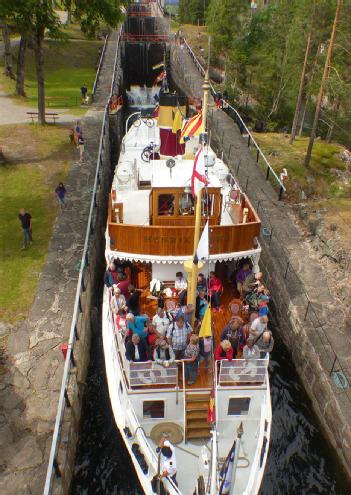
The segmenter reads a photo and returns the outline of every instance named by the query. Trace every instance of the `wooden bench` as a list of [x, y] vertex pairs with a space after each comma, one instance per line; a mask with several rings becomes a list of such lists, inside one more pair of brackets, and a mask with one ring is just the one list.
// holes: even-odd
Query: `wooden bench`
[[[54, 122], [54, 124], [56, 124], [56, 120], [60, 119], [59, 118], [59, 114], [57, 113], [45, 113], [45, 117], [51, 117]], [[32, 121], [33, 124], [34, 122], [34, 117], [38, 117], [38, 112], [26, 112], [30, 117]]]

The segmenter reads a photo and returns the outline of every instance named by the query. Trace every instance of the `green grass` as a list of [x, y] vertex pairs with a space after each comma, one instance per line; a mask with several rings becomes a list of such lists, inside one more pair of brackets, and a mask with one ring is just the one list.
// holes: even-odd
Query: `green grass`
[[[42, 127], [35, 125], [0, 126], [0, 143], [4, 148], [4, 153], [8, 161], [5, 165], [0, 165], [0, 188], [2, 192], [0, 198], [0, 320], [14, 322], [25, 318], [33, 300], [38, 282], [40, 273], [45, 260], [54, 222], [57, 212], [54, 190], [59, 180], [64, 182], [74, 157], [75, 150], [68, 144], [68, 128], [57, 126]], [[21, 251], [22, 232], [17, 213], [22, 206], [33, 216], [33, 244], [28, 250]]]
[[275, 171], [280, 173], [282, 168], [286, 168], [288, 172], [289, 178], [287, 185], [288, 192], [294, 200], [297, 198], [302, 189], [306, 194], [319, 197], [325, 199], [342, 193], [340, 185], [336, 179], [335, 170], [346, 170], [347, 167], [338, 156], [344, 147], [334, 143], [329, 144], [321, 140], [316, 140], [313, 150], [311, 162], [309, 168], [304, 168], [304, 160], [308, 144], [308, 138], [305, 137], [297, 138], [292, 146], [288, 144], [289, 136], [285, 134], [275, 133], [255, 133], [255, 138]]
[[[61, 41], [51, 40], [45, 40], [44, 47], [44, 69], [46, 85], [46, 97], [52, 98], [61, 98], [63, 99], [52, 100], [47, 103], [48, 108], [65, 108], [80, 107], [81, 101], [80, 87], [85, 83], [88, 88], [89, 95], [92, 89], [95, 77], [98, 60], [98, 50], [103, 43], [100, 41], [90, 41], [85, 39], [78, 27], [74, 25], [70, 25], [67, 29], [69, 36], [75, 36], [74, 40], [65, 40]], [[16, 100], [34, 107], [37, 105], [37, 89], [34, 54], [33, 50], [27, 50], [26, 62], [25, 83], [26, 98], [16, 98]], [[5, 91], [10, 94], [14, 94], [14, 82], [1, 75], [0, 81]]]

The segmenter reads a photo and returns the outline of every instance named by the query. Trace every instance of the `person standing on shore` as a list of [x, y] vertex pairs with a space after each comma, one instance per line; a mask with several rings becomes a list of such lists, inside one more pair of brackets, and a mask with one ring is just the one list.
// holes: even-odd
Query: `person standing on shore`
[[56, 187], [55, 191], [60, 209], [61, 210], [66, 206], [64, 201], [66, 193], [67, 192], [62, 182], [61, 181], [57, 187]]
[[78, 136], [78, 140], [79, 158], [79, 163], [82, 163], [84, 158], [84, 139], [82, 134], [80, 133]]
[[22, 250], [26, 249], [32, 242], [32, 216], [23, 208], [21, 208], [18, 217], [21, 223], [22, 229], [23, 241]]

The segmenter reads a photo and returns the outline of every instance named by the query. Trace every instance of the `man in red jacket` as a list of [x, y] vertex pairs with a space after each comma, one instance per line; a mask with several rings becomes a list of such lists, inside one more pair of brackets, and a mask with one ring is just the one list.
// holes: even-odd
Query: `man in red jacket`
[[220, 296], [222, 295], [223, 291], [223, 286], [221, 280], [216, 276], [215, 272], [211, 271], [210, 274], [208, 287], [209, 289], [209, 294], [211, 298], [211, 304], [214, 312], [219, 311], [220, 311]]

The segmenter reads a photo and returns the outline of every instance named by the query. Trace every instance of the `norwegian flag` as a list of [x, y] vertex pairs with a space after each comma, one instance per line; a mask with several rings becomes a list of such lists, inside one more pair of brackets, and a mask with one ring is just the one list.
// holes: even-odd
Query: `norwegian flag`
[[191, 188], [193, 196], [196, 197], [198, 193], [203, 187], [207, 186], [209, 182], [205, 174], [205, 169], [204, 152], [202, 147], [200, 147], [195, 157], [192, 175], [191, 180]]

